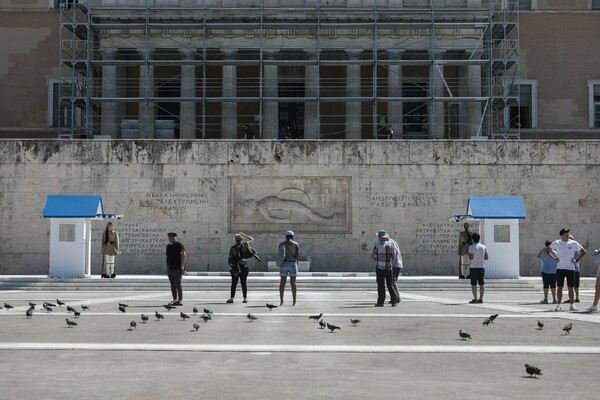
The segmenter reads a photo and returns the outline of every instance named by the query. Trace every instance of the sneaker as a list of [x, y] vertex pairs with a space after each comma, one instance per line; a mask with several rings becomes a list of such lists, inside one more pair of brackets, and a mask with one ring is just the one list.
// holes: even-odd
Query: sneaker
[[478, 303], [483, 303], [483, 301], [484, 300], [480, 299], [479, 298]]
[[173, 303], [173, 305], [180, 306], [184, 305], [183, 304], [182, 301], [177, 301]]
[[281, 307], [285, 307], [287, 305], [283, 302], [281, 302], [279, 306]]
[[574, 301], [575, 303], [579, 303], [580, 301], [580, 299], [575, 299]]
[[540, 304], [548, 304], [548, 300], [546, 299], [544, 299], [540, 301]]
[[558, 304], [555, 309], [556, 312], [562, 311], [562, 309], [560, 305], [561, 304]]
[[292, 306], [294, 306], [292, 307], [299, 306], [299, 303], [295, 302], [294, 301]]
[[248, 301], [245, 297], [243, 300], [243, 303], [247, 303]]
[[113, 274], [109, 277], [111, 278], [115, 278], [116, 276], [116, 274]]
[[391, 307], [397, 307], [397, 303], [393, 303], [392, 302]]
[[234, 300], [231, 298], [227, 300], [226, 303], [230, 303], [228, 304], [234, 303]]
[[470, 304], [474, 304], [478, 303], [478, 300], [477, 299], [473, 299], [468, 303]]
[[557, 300], [555, 299], [553, 299], [552, 304], [557, 304]]
[[571, 303], [570, 302], [570, 300], [568, 299], [564, 301], [563, 300], [563, 304]]
[[598, 311], [598, 307], [593, 305], [589, 307], [584, 311], [589, 312], [596, 312]]
[[378, 303], [373, 306], [377, 307], [381, 307], [385, 306], [381, 303]]
[[569, 308], [570, 311], [578, 311], [578, 310], [572, 303]]

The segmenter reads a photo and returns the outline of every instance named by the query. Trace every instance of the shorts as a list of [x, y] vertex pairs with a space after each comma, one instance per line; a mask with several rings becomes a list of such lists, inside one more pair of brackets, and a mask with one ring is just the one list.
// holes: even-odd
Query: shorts
[[557, 275], [556, 273], [557, 281], [557, 287], [562, 288], [564, 285], [564, 281], [566, 277], [568, 287], [574, 287], [575, 275], [575, 270], [557, 269]]
[[485, 285], [484, 284], [485, 268], [471, 268], [470, 271], [470, 276], [471, 286], [475, 286], [478, 284], [481, 286]]
[[298, 272], [298, 266], [297, 262], [293, 261], [287, 261], [289, 262], [284, 262], [282, 266], [280, 268], [280, 276], [288, 276], [293, 277], [297, 276]]
[[580, 273], [579, 271], [575, 271], [574, 280], [574, 286], [575, 288], [579, 288], [580, 286]]
[[556, 283], [557, 279], [556, 278], [556, 274], [552, 274], [541, 272], [541, 274], [543, 282], [543, 288], [545, 289], [552, 288], [552, 289], [556, 288]]

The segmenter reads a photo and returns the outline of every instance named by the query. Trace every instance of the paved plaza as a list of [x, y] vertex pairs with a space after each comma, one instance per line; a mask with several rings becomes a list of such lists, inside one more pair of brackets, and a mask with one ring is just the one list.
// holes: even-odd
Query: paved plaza
[[[600, 313], [553, 312], [554, 306], [538, 304], [542, 294], [536, 289], [513, 291], [489, 289], [483, 304], [471, 305], [468, 283], [463, 290], [401, 291], [402, 302], [396, 307], [373, 308], [376, 296], [374, 281], [372, 291], [303, 291], [299, 279], [298, 307], [280, 307], [269, 311], [265, 304], [279, 304], [277, 291], [251, 291], [248, 304], [242, 304], [239, 292], [235, 304], [226, 304], [227, 291], [186, 291], [183, 306], [169, 311], [162, 306], [170, 300], [169, 292], [47, 291], [0, 291], [0, 307], [6, 302], [15, 308], [0, 310], [0, 385], [3, 399], [175, 399], [192, 398], [215, 399], [335, 399], [383, 398], [416, 399], [597, 399], [600, 392]], [[58, 298], [82, 313], [78, 319], [63, 306], [48, 312], [42, 309], [42, 302], [56, 303]], [[331, 332], [308, 317], [323, 313], [322, 320], [342, 328]], [[594, 290], [586, 289], [581, 291], [580, 311], [590, 304]], [[526, 363], [539, 367], [544, 375], [530, 379], [523, 368]], [[24, 315], [30, 301], [37, 304], [31, 320]], [[206, 322], [200, 319], [204, 307], [213, 311], [212, 319]], [[499, 316], [486, 327], [482, 322], [493, 313]], [[467, 331], [473, 339], [461, 340], [458, 330]], [[562, 328], [569, 323], [574, 325], [569, 335]], [[125, 312], [118, 311], [118, 303], [128, 304]], [[65, 318], [76, 322], [78, 326], [68, 327]], [[248, 312], [257, 317], [253, 323], [247, 319]], [[164, 320], [155, 319], [156, 310], [164, 316]], [[179, 313], [183, 311], [191, 317], [184, 320]], [[361, 319], [355, 327], [349, 319]], [[130, 321], [136, 321], [137, 327], [130, 329]], [[141, 313], [150, 318], [143, 324]], [[545, 326], [538, 330], [538, 320]], [[286, 295], [291, 304], [288, 285]]]

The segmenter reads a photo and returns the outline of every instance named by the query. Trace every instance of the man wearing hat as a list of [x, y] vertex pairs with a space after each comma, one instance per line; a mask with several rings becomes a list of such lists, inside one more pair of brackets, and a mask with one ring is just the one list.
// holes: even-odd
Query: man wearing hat
[[166, 255], [167, 273], [170, 283], [173, 300], [170, 304], [175, 305], [182, 305], [182, 299], [183, 295], [182, 288], [182, 276], [185, 272], [186, 255], [184, 246], [179, 242], [177, 240], [177, 233], [171, 232], [167, 234], [169, 242], [166, 248]]
[[[544, 250], [551, 258], [557, 262], [557, 270], [556, 274], [557, 280], [557, 300], [558, 304], [554, 311], [562, 311], [561, 305], [564, 282], [566, 277], [567, 283], [570, 307], [570, 311], [578, 311], [574, 304], [575, 264], [579, 262], [586, 254], [585, 249], [576, 241], [569, 238], [570, 229], [564, 228], [559, 231], [560, 239], [554, 241]], [[557, 258], [550, 253], [550, 249], [556, 250]], [[577, 256], [575, 252], [579, 252]]]
[[298, 243], [292, 239], [295, 237], [294, 232], [289, 229], [285, 234], [286, 240], [280, 243], [278, 247], [278, 260], [281, 260], [280, 271], [280, 283], [279, 288], [280, 302], [280, 306], [284, 306], [284, 293], [287, 277], [289, 274], [293, 301], [293, 306], [297, 306], [296, 295], [297, 291], [296, 282], [296, 277], [298, 273], [298, 263], [300, 255], [300, 247]]
[[378, 233], [378, 240], [375, 244], [371, 256], [372, 259], [376, 261], [376, 278], [378, 293], [378, 298], [375, 307], [383, 307], [385, 302], [386, 294], [385, 287], [387, 286], [392, 302], [392, 307], [395, 307], [399, 297], [397, 293], [394, 290], [392, 271], [392, 267], [396, 256], [393, 245], [389, 241], [389, 236], [386, 231], [380, 230]]

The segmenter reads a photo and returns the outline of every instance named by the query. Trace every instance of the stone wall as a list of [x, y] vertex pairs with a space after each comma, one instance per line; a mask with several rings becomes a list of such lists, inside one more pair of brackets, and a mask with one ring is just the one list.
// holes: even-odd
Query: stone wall
[[[119, 274], [163, 273], [166, 232], [176, 231], [187, 250], [189, 271], [224, 271], [234, 232], [241, 230], [255, 237], [255, 247], [265, 261], [252, 263], [253, 270], [267, 271], [266, 257], [275, 255], [277, 244], [287, 229], [295, 230], [303, 255], [312, 257], [311, 271], [372, 271], [373, 264], [369, 257], [377, 230], [386, 229], [402, 248], [406, 274], [415, 275], [456, 275], [456, 236], [462, 225], [449, 222], [448, 216], [465, 212], [468, 195], [523, 195], [528, 218], [520, 222], [520, 275], [538, 275], [539, 264], [535, 257], [546, 238], [556, 238], [559, 229], [566, 225], [588, 251], [600, 246], [600, 141], [249, 141], [226, 140], [204, 141], [4, 140], [0, 142], [0, 254], [0, 274], [46, 274], [48, 270], [49, 222], [41, 217], [47, 194], [101, 194], [106, 212], [125, 214], [125, 218], [114, 223], [121, 236], [123, 254], [116, 259]], [[98, 221], [93, 224], [93, 273], [100, 272], [99, 244], [104, 222]], [[584, 277], [595, 271], [588, 256], [582, 264]]]

